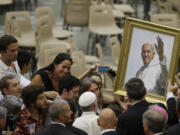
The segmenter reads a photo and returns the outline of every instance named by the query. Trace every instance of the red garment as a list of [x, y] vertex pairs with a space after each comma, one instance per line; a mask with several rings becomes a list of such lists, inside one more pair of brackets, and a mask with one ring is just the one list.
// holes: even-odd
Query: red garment
[[44, 127], [44, 114], [42, 113], [40, 113], [39, 118], [39, 120], [37, 121], [31, 117], [31, 115], [28, 109], [26, 108], [24, 108], [20, 113], [18, 116], [19, 116], [19, 119], [17, 123], [15, 131], [14, 130], [15, 135], [31, 135], [36, 132], [40, 130], [40, 129]]

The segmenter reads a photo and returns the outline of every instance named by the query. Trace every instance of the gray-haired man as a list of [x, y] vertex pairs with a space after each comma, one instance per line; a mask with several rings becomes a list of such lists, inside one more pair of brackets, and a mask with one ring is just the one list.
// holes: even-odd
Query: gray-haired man
[[53, 101], [49, 108], [49, 111], [52, 121], [51, 125], [47, 126], [47, 127], [42, 129], [34, 135], [59, 135], [57, 134], [66, 135], [75, 135], [75, 134], [71, 132], [67, 129], [65, 128], [65, 124], [69, 123], [71, 120], [72, 110], [71, 112], [69, 104], [65, 101], [66, 100], [61, 99], [55, 99], [57, 100]]
[[4, 128], [6, 123], [7, 109], [4, 107], [0, 106], [0, 135], [1, 133], [1, 132]]
[[143, 115], [143, 123], [144, 131], [146, 135], [164, 135], [164, 133], [162, 133], [162, 132], [166, 125], [167, 121], [167, 115], [166, 111], [162, 108], [158, 106], [154, 106], [152, 107], [146, 111]]

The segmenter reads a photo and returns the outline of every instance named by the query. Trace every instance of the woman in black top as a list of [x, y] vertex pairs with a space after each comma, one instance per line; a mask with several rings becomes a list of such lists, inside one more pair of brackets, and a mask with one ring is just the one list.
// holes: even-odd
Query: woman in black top
[[69, 54], [63, 53], [61, 53], [57, 55], [54, 60], [50, 65], [39, 70], [37, 72], [32, 79], [31, 84], [34, 85], [39, 85], [43, 86], [48, 90], [45, 93], [48, 98], [55, 98], [57, 95], [58, 87], [59, 79], [65, 75], [70, 73], [71, 66], [73, 63], [71, 58]]

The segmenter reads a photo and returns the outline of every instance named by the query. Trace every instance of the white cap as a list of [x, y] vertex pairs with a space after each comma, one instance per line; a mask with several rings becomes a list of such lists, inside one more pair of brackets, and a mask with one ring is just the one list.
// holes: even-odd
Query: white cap
[[80, 96], [79, 100], [79, 104], [81, 107], [85, 107], [89, 106], [94, 102], [96, 101], [96, 95], [92, 92], [85, 92]]

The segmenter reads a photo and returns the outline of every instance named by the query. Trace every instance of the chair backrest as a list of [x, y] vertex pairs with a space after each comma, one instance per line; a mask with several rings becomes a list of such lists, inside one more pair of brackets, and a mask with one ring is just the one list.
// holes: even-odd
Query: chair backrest
[[104, 0], [105, 4], [110, 5], [111, 5], [112, 8], [114, 8], [114, 1], [112, 0]]
[[175, 0], [157, 0], [157, 4], [159, 8], [159, 12], [162, 13], [171, 13], [172, 11], [172, 2], [170, 2]]
[[73, 65], [71, 67], [71, 74], [77, 77], [79, 77], [86, 71], [87, 71], [85, 59], [85, 57], [82, 51], [73, 51], [71, 55], [71, 57], [73, 61]]
[[[54, 57], [54, 55], [56, 55], [61, 52], [67, 53], [68, 51], [67, 46], [63, 44], [59, 45], [56, 45], [51, 44], [47, 45], [41, 46], [41, 49], [38, 56], [38, 69], [39, 69], [47, 65]], [[49, 55], [50, 54], [52, 55]]]
[[32, 28], [31, 20], [30, 17], [30, 13], [26, 11], [17, 11], [15, 12], [8, 12], [6, 13], [6, 17], [5, 22], [6, 20], [5, 27], [5, 33], [8, 34], [9, 34], [16, 37], [20, 37], [21, 35], [25, 36], [26, 34], [28, 35], [29, 33], [33, 33]]
[[172, 13], [175, 13], [179, 15], [180, 13], [180, 0], [171, 0]]
[[151, 22], [157, 23], [163, 25], [174, 27], [176, 27], [177, 29], [178, 25], [178, 16], [175, 14], [171, 14], [165, 13], [163, 14], [150, 14], [150, 18]]
[[45, 56], [45, 64], [48, 65], [53, 62], [54, 58], [60, 53], [68, 53], [68, 49], [65, 47], [67, 46], [62, 44], [56, 47], [54, 47], [47, 49], [44, 50]]
[[53, 38], [53, 35], [52, 30], [48, 21], [48, 16], [47, 18], [46, 16], [42, 18], [37, 21], [37, 26], [36, 30], [37, 34], [38, 42], [44, 42], [49, 39]]
[[115, 37], [110, 37], [109, 39], [111, 46], [111, 52], [112, 60], [113, 64], [117, 66], [118, 64], [119, 57], [120, 53], [120, 44], [118, 39], [117, 36], [113, 36]]
[[89, 5], [88, 1], [87, 3], [79, 3], [67, 2], [69, 3], [65, 3], [64, 19], [64, 23], [72, 26], [88, 26], [89, 18]]
[[100, 43], [99, 43], [97, 44], [96, 45], [96, 46], [98, 54], [100, 60], [100, 64], [103, 65], [104, 65], [104, 55], [103, 50]]
[[89, 27], [91, 30], [91, 27], [105, 27], [115, 25], [115, 20], [113, 15], [112, 8], [110, 5], [94, 5], [90, 7], [90, 12], [89, 23]]
[[56, 25], [56, 23], [54, 15], [51, 7], [38, 7], [40, 8], [36, 8], [35, 14], [36, 20], [37, 21], [43, 17], [45, 16], [48, 17], [49, 25], [50, 23], [51, 27], [55, 27]]
[[40, 47], [40, 45], [44, 42], [48, 41], [48, 40], [53, 38], [52, 28], [51, 27], [48, 21], [48, 17], [44, 16], [44, 17], [40, 19], [37, 21], [36, 34], [37, 45], [36, 52], [39, 53]]

